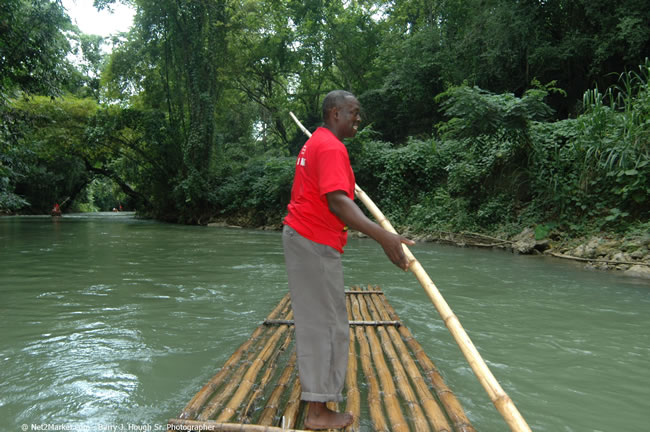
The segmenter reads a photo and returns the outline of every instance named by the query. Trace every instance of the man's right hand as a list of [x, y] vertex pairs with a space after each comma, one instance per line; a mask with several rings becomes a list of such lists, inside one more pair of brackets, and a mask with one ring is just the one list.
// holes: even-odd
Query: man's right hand
[[410, 263], [404, 252], [403, 244], [411, 246], [415, 244], [414, 241], [400, 235], [385, 231], [385, 233], [380, 240], [378, 240], [387, 256], [394, 264], [403, 270], [407, 272]]

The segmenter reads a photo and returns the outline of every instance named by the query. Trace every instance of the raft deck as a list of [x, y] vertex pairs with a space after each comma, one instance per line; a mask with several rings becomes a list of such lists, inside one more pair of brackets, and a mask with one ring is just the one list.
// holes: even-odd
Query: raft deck
[[[344, 430], [354, 432], [365, 430], [400, 432], [413, 431], [438, 431], [475, 432], [453, 392], [447, 387], [437, 369], [408, 329], [401, 321], [378, 287], [362, 289], [355, 287], [346, 292], [350, 330], [349, 361], [344, 391], [345, 403], [329, 405], [334, 409], [353, 412], [356, 422]], [[306, 404], [300, 401], [300, 383], [297, 375], [292, 314], [288, 293], [265, 320], [231, 356], [219, 371], [191, 400], [177, 418], [168, 420], [168, 428], [175, 430], [241, 431], [245, 432], [302, 430]]]

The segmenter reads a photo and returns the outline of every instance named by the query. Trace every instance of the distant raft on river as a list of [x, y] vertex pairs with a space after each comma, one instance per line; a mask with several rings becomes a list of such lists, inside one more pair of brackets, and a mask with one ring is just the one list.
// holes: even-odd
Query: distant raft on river
[[[356, 421], [345, 430], [354, 432], [368, 429], [359, 422], [363, 418], [366, 425], [369, 419], [372, 430], [397, 432], [416, 431], [437, 431], [475, 432], [459, 402], [421, 346], [401, 320], [378, 287], [363, 289], [355, 287], [346, 292], [350, 334], [349, 360], [345, 384], [345, 403], [329, 405], [333, 409], [353, 412]], [[300, 400], [301, 387], [297, 372], [293, 320], [288, 293], [252, 334], [230, 357], [221, 368], [188, 403], [177, 418], [168, 420], [169, 430], [241, 431], [245, 432], [303, 430], [306, 404]]]

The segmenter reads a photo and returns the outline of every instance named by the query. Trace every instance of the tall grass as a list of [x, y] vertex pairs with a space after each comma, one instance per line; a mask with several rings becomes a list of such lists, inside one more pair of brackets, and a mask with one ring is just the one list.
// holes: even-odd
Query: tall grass
[[650, 60], [646, 59], [645, 64], [639, 66], [639, 71], [627, 71], [620, 74], [617, 83], [602, 93], [596, 88], [585, 92], [583, 99], [584, 114], [580, 118], [579, 125], [588, 141], [585, 150], [585, 162], [590, 165], [597, 165], [608, 170], [637, 168], [648, 163], [648, 143], [650, 136]]
[[637, 70], [624, 72], [619, 75], [617, 83], [603, 91], [596, 88], [586, 91], [582, 99], [583, 111], [577, 118], [551, 123], [536, 124], [535, 128], [531, 170], [538, 206], [561, 220], [568, 221], [577, 228], [588, 220], [604, 221], [611, 227], [617, 224], [621, 227], [631, 220], [648, 218], [650, 182], [650, 61], [646, 60]]

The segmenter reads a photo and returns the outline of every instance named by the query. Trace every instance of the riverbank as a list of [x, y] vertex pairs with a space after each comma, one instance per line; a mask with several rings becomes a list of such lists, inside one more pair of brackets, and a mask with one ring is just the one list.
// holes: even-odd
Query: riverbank
[[[400, 232], [418, 242], [431, 242], [458, 246], [509, 251], [516, 254], [541, 255], [584, 263], [584, 267], [591, 270], [614, 272], [631, 277], [650, 279], [650, 234], [619, 236], [612, 233], [575, 238], [568, 238], [557, 233], [543, 239], [536, 239], [535, 232], [532, 228], [525, 228], [519, 234], [512, 236], [504, 236], [465, 232], [454, 232], [442, 231], [430, 233], [423, 233], [406, 226]], [[260, 226], [251, 226], [244, 218], [230, 219], [212, 220], [207, 226], [238, 228], [243, 227], [264, 230], [281, 230], [281, 224], [275, 224]], [[353, 232], [349, 234], [362, 238], [367, 236], [359, 232]]]
[[463, 247], [473, 247], [506, 250], [516, 254], [546, 255], [561, 259], [566, 259], [584, 263], [584, 267], [588, 269], [618, 272], [628, 276], [650, 279], [650, 234], [625, 237], [607, 234], [567, 239], [555, 238], [536, 239], [534, 229], [527, 228], [518, 234], [509, 238], [503, 238], [474, 233], [460, 233], [442, 232], [435, 234], [421, 235], [415, 234], [411, 236], [420, 241], [430, 241], [451, 244]]

